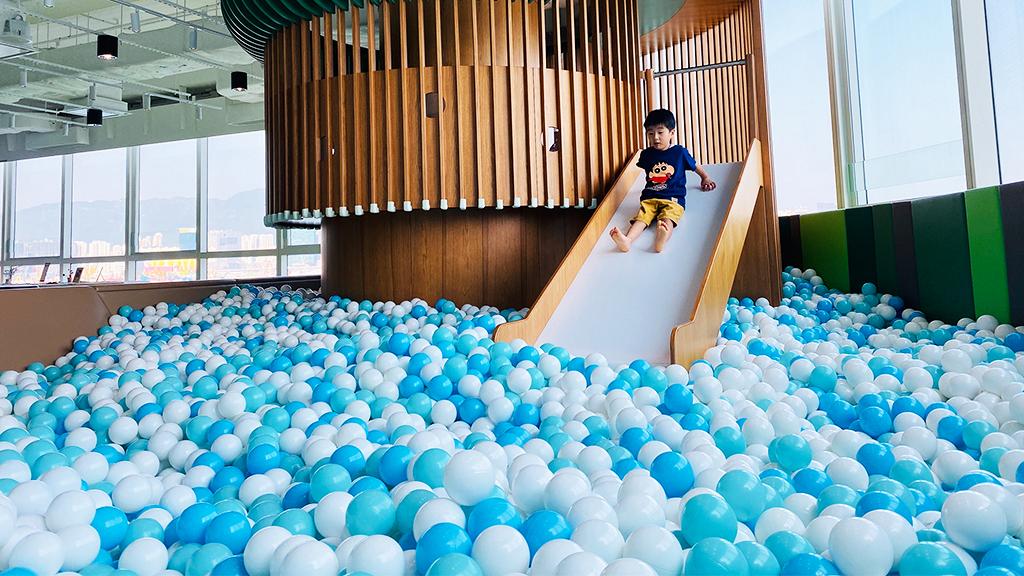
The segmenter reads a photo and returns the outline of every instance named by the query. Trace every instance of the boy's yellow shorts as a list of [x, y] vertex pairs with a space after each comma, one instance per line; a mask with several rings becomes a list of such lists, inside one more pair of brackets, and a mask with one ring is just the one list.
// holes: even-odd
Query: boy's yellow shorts
[[656, 220], [667, 219], [677, 226], [684, 213], [684, 209], [682, 205], [673, 200], [657, 199], [647, 199], [641, 201], [639, 210], [631, 222], [639, 221], [649, 226]]

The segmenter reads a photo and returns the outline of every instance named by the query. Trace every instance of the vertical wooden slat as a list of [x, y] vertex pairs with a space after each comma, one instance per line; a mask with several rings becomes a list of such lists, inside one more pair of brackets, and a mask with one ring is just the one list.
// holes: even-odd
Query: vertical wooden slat
[[291, 187], [288, 193], [288, 200], [284, 209], [288, 211], [294, 210], [298, 204], [297, 197], [301, 184], [300, 162], [301, 132], [299, 128], [300, 114], [299, 98], [297, 85], [299, 76], [300, 58], [300, 43], [298, 27], [289, 27], [289, 53], [291, 57], [291, 62], [288, 71], [288, 91], [290, 114], [289, 131], [289, 146], [290, 154], [289, 171], [291, 175]]
[[470, 2], [472, 27], [472, 57], [473, 67], [472, 74], [473, 108], [474, 128], [473, 132], [475, 136], [473, 149], [474, 153], [475, 194], [473, 200], [476, 204], [483, 198], [485, 203], [490, 203], [484, 190], [482, 177], [484, 163], [482, 159], [482, 146], [480, 124], [482, 120], [481, 108], [483, 104], [481, 100], [480, 83], [481, 65], [479, 39], [479, 24], [477, 2]]
[[300, 81], [298, 93], [301, 100], [301, 151], [300, 170], [301, 174], [300, 187], [301, 196], [295, 209], [305, 212], [310, 206], [310, 187], [311, 175], [310, 161], [311, 151], [310, 143], [311, 125], [310, 103], [311, 55], [311, 23], [303, 22], [299, 24], [300, 38], [300, 52], [301, 56]]
[[339, 189], [338, 194], [338, 208], [340, 213], [346, 213], [352, 207], [351, 196], [352, 192], [351, 175], [354, 168], [350, 156], [352, 149], [352, 132], [347, 121], [351, 113], [351, 101], [348, 91], [352, 81], [349, 60], [350, 51], [346, 39], [348, 23], [348, 15], [340, 9], [336, 12], [339, 41], [338, 66], [339, 70], [336, 86], [338, 102], [337, 127], [338, 133], [337, 139], [338, 143], [337, 156]]
[[547, 60], [545, 2], [538, 2], [538, 25], [540, 41], [539, 63], [540, 89], [538, 106], [540, 107], [542, 148], [541, 158], [542, 170], [542, 185], [539, 191], [540, 198], [535, 197], [531, 199], [531, 204], [538, 202], [546, 203], [550, 195], [549, 188], [549, 155], [547, 143], [547, 133], [549, 124], [547, 112], [547, 103], [549, 99], [549, 92], [547, 78]]
[[565, 91], [563, 87], [563, 65], [564, 61], [562, 53], [562, 16], [559, 7], [560, 2], [552, 2], [555, 51], [554, 69], [555, 73], [554, 88], [555, 92], [556, 120], [560, 143], [559, 149], [557, 153], [557, 177], [556, 182], [560, 182], [561, 193], [557, 197], [548, 199], [548, 206], [552, 205], [552, 200], [555, 205], [561, 204], [566, 200], [572, 201], [572, 191], [571, 176], [566, 166], [566, 149], [572, 146], [572, 134], [571, 125], [567, 122], [564, 114], [565, 102], [564, 104]]
[[384, 184], [385, 192], [382, 196], [379, 191], [375, 191], [376, 196], [383, 200], [385, 210], [392, 210], [395, 200], [394, 196], [395, 182], [394, 175], [399, 167], [395, 162], [401, 155], [401, 149], [395, 146], [394, 137], [394, 121], [395, 115], [392, 107], [393, 99], [391, 87], [392, 69], [393, 65], [392, 56], [392, 19], [391, 4], [384, 1], [381, 5], [381, 21], [383, 61], [383, 95], [385, 115], [385, 132], [383, 136], [384, 176]]
[[512, 0], [502, 1], [505, 27], [506, 44], [505, 61], [506, 68], [505, 73], [507, 112], [508, 121], [507, 140], [509, 148], [508, 195], [505, 200], [507, 205], [513, 205], [513, 198], [519, 198], [521, 188], [518, 184], [524, 172], [523, 163], [523, 154], [525, 147], [525, 142], [521, 143], [517, 142], [515, 126], [523, 126], [517, 122], [516, 101], [522, 103], [522, 98], [517, 96], [515, 88], [514, 60], [515, 44], [515, 37], [513, 29], [513, 13]]
[[527, 155], [526, 170], [526, 180], [527, 184], [522, 199], [525, 203], [529, 203], [530, 198], [538, 185], [538, 167], [535, 140], [537, 134], [535, 120], [535, 103], [536, 99], [531, 64], [530, 49], [535, 46], [534, 38], [530, 33], [530, 24], [529, 3], [524, 0], [519, 1], [523, 34], [522, 48], [523, 64], [523, 88], [525, 95], [525, 120], [524, 149]]
[[[445, 115], [444, 110], [445, 94], [447, 94], [442, 54], [441, 21], [441, 0], [433, 0], [434, 10], [433, 16], [434, 24], [434, 42], [435, 88], [438, 106], [436, 121], [437, 139], [437, 153], [436, 158], [430, 160], [437, 163], [437, 187], [436, 204], [438, 208], [448, 203], [446, 171], [449, 167], [446, 158], [450, 142], [446, 135], [444, 120]], [[450, 148], [454, 151], [455, 147], [452, 142]]]
[[572, 192], [566, 191], [566, 197], [569, 201], [569, 205], [575, 206], [583, 196], [580, 179], [584, 170], [580, 167], [582, 146], [581, 137], [580, 107], [576, 104], [580, 101], [580, 87], [577, 81], [577, 71], [576, 34], [577, 22], [575, 16], [575, 0], [566, 0], [566, 16], [568, 39], [568, 70], [569, 84], [568, 105], [572, 118], [571, 123], [572, 129], [571, 140], [572, 144], [571, 175]]
[[[463, 140], [465, 133], [464, 125], [468, 109], [463, 103], [461, 82], [462, 70], [461, 45], [454, 47], [453, 56], [453, 80], [454, 86], [453, 93], [454, 97], [453, 108], [456, 118], [453, 128], [455, 135], [454, 139], [455, 147], [453, 154], [453, 159], [456, 165], [454, 183], [455, 193], [452, 198], [458, 203], [459, 208], [465, 200], [465, 187], [468, 181], [465, 177], [463, 164], [466, 154]], [[461, 38], [460, 31], [460, 4], [457, 0], [452, 3], [452, 38]]]
[[323, 99], [321, 92], [323, 45], [321, 34], [322, 24], [321, 18], [318, 16], [313, 18], [311, 30], [312, 50], [312, 84], [311, 88], [312, 110], [312, 124], [310, 134], [310, 158], [307, 167], [311, 174], [311, 181], [306, 184], [310, 185], [311, 205], [307, 207], [315, 213], [321, 210], [322, 187], [323, 183], [321, 178], [320, 161], [322, 153], [321, 130], [321, 115], [320, 111]]
[[[408, 42], [408, 16], [406, 6], [407, 2], [398, 2], [399, 34], [399, 48], [400, 54], [399, 71], [400, 101], [404, 103], [409, 102], [409, 93], [410, 87], [409, 76], [407, 71], [409, 63], [408, 54], [409, 47]], [[402, 172], [402, 195], [397, 203], [401, 205], [400, 209], [404, 210], [412, 201], [411, 194], [413, 170], [407, 165]], [[411, 113], [406, 108], [403, 115], [403, 127], [401, 137], [401, 148], [407, 158], [411, 155], [409, 137], [413, 130]]]
[[364, 163], [369, 172], [368, 197], [364, 197], [365, 207], [373, 209], [380, 188], [382, 172], [386, 172], [383, 162], [382, 135], [376, 125], [380, 116], [380, 105], [378, 97], [382, 88], [378, 87], [379, 76], [377, 72], [377, 53], [376, 8], [370, 3], [366, 8], [368, 63], [365, 83], [367, 108], [369, 112], [366, 116], [366, 124], [368, 143], [368, 162]]
[[625, 78], [622, 54], [625, 42], [623, 38], [624, 28], [622, 22], [623, 0], [612, 0], [613, 6], [614, 22], [613, 33], [615, 50], [614, 51], [614, 69], [616, 110], [618, 131], [617, 153], [616, 158], [617, 169], [621, 168], [621, 163], [626, 155], [625, 140], [628, 128], [625, 124], [625, 113], [624, 90]]
[[373, 130], [371, 124], [371, 114], [367, 113], [369, 94], [367, 86], [368, 82], [367, 74], [363, 71], [362, 60], [363, 51], [361, 30], [362, 26], [362, 11], [357, 7], [351, 6], [353, 40], [352, 107], [354, 144], [353, 149], [354, 194], [353, 207], [356, 214], [366, 208], [368, 181], [375, 180], [368, 157], [372, 157], [372, 148], [369, 144]]
[[414, 203], [418, 210], [426, 196], [423, 189], [428, 181], [427, 133], [427, 119], [425, 115], [424, 99], [425, 95], [425, 59], [426, 55], [425, 40], [424, 11], [423, 0], [416, 0], [417, 55], [418, 59], [417, 74], [418, 81], [416, 94], [417, 108], [410, 112], [415, 113], [420, 123], [419, 157], [421, 164], [421, 186], [414, 188], [419, 190], [419, 194]]
[[586, 149], [584, 170], [585, 178], [585, 188], [582, 193], [585, 203], [588, 208], [595, 195], [595, 152], [596, 148], [592, 132], [595, 122], [595, 116], [592, 106], [594, 98], [593, 89], [593, 79], [591, 67], [591, 43], [589, 35], [589, 16], [588, 5], [591, 0], [581, 0], [582, 11], [581, 18], [582, 48], [582, 69], [585, 86], [583, 92], [584, 106], [584, 137], [586, 144]]
[[335, 89], [335, 45], [333, 37], [334, 21], [332, 12], [327, 12], [324, 17], [324, 41], [326, 46], [324, 63], [325, 77], [325, 88], [324, 117], [323, 122], [325, 134], [325, 149], [320, 157], [325, 159], [326, 190], [324, 202], [324, 208], [337, 209], [338, 205], [336, 198], [337, 186], [335, 179], [335, 163], [334, 156], [337, 148], [335, 140], [335, 122], [334, 115], [336, 94]]
[[501, 145], [507, 143], [510, 128], [507, 120], [499, 116], [498, 97], [499, 87], [498, 83], [499, 77], [497, 70], [499, 64], [495, 15], [497, 1], [486, 2], [487, 10], [488, 50], [490, 66], [488, 71], [490, 83], [490, 98], [493, 130], [490, 149], [495, 205], [500, 202], [503, 206], [511, 203], [511, 197], [508, 177], [510, 169], [506, 152], [501, 150]]

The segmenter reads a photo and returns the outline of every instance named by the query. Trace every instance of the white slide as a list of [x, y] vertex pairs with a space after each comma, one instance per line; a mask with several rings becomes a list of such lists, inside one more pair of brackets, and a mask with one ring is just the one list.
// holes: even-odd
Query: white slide
[[538, 343], [550, 342], [567, 349], [571, 354], [583, 356], [595, 352], [603, 354], [612, 365], [642, 358], [657, 364], [670, 364], [670, 335], [674, 327], [690, 320], [723, 223], [736, 190], [743, 163], [729, 163], [703, 167], [719, 186], [712, 193], [700, 190], [698, 176], [687, 171], [687, 194], [685, 215], [662, 254], [653, 252], [655, 232], [650, 228], [634, 243], [629, 253], [619, 252], [608, 235], [612, 227], [617, 226], [625, 232], [631, 218], [638, 210], [644, 178], [638, 178], [566, 292], [538, 338]]

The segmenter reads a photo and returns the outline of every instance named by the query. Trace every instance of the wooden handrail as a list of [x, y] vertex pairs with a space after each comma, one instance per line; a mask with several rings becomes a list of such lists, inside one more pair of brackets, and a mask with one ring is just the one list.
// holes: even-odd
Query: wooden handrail
[[636, 165], [640, 153], [638, 150], [630, 159], [608, 192], [601, 201], [582, 231], [531, 308], [527, 317], [522, 320], [502, 324], [495, 330], [494, 340], [509, 342], [518, 338], [531, 343], [535, 343], [595, 246], [600, 239], [624, 198], [629, 194], [639, 178], [644, 177], [644, 171]]
[[736, 189], [710, 259], [689, 321], [674, 327], [671, 336], [671, 355], [674, 363], [687, 366], [694, 361], [701, 358], [706, 350], [716, 345], [724, 311], [730, 295], [755, 205], [763, 183], [761, 143], [756, 137], [751, 143]]

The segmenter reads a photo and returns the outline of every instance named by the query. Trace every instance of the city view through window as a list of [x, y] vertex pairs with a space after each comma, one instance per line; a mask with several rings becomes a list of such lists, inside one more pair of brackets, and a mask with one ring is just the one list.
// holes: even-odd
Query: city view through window
[[310, 230], [278, 231], [263, 225], [265, 205], [265, 134], [261, 131], [5, 163], [3, 237], [2, 284], [20, 284], [67, 281], [82, 267], [81, 282], [155, 282], [206, 279], [239, 279], [320, 274], [319, 232]]

